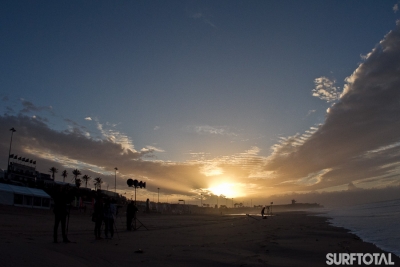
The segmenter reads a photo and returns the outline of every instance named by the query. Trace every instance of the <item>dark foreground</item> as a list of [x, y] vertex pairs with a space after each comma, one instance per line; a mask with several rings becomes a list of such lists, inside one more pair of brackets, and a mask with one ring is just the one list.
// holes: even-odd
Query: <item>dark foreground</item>
[[[90, 212], [86, 213], [72, 211], [69, 223], [69, 239], [77, 243], [52, 243], [53, 213], [49, 210], [38, 210], [4, 206], [0, 206], [0, 265], [4, 267], [13, 266], [66, 266], [70, 267], [87, 266], [105, 267], [116, 266], [313, 266], [326, 266], [326, 253], [379, 253], [383, 252], [372, 244], [364, 242], [344, 229], [330, 226], [326, 218], [307, 215], [302, 212], [284, 212], [263, 220], [259, 217], [208, 215], [138, 215], [139, 220], [150, 230], [141, 227], [138, 231], [126, 232], [125, 217], [118, 217], [116, 224], [117, 232], [112, 240], [95, 240], [93, 231], [94, 225], [90, 219]], [[400, 266], [400, 259], [391, 254], [396, 266]]]

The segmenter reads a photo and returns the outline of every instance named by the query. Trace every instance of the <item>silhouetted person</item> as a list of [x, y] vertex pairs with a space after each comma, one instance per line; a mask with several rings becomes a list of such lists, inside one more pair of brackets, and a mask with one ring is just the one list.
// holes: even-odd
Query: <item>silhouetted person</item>
[[262, 218], [264, 218], [264, 216], [265, 206], [264, 206], [261, 211]]
[[104, 212], [105, 232], [105, 237], [108, 238], [108, 233], [110, 232], [112, 239], [114, 232], [114, 219], [116, 215], [116, 208], [114, 204], [108, 199], [106, 199], [104, 206]]
[[96, 201], [94, 205], [94, 213], [93, 218], [94, 216], [95, 225], [94, 232], [96, 240], [102, 239], [101, 236], [101, 227], [103, 220], [104, 214], [103, 201], [100, 195], [98, 195], [96, 199]]
[[130, 231], [132, 230], [132, 221], [135, 217], [136, 219], [136, 213], [138, 210], [136, 206], [135, 206], [133, 201], [131, 201], [127, 206], [126, 216], [127, 218], [127, 230]]
[[58, 227], [61, 222], [61, 229], [63, 241], [64, 243], [68, 243], [70, 242], [67, 237], [66, 232], [66, 221], [68, 214], [69, 216], [68, 204], [70, 203], [68, 195], [67, 188], [64, 186], [59, 188], [53, 192], [54, 208], [55, 219], [53, 233], [53, 237], [54, 243], [58, 243]]

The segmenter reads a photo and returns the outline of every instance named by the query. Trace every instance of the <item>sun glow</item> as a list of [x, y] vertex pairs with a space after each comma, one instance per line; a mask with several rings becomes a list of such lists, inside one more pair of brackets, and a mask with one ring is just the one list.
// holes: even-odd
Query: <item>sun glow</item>
[[215, 186], [213, 186], [207, 189], [210, 191], [215, 195], [219, 195], [218, 196], [222, 195], [228, 198], [232, 198], [236, 197], [243, 196], [243, 194], [241, 188], [239, 184], [229, 183], [222, 183]]

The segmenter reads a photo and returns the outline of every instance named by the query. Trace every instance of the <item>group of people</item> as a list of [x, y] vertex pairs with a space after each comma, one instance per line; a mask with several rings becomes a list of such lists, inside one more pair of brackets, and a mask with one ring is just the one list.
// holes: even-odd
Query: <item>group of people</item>
[[[114, 234], [114, 223], [117, 213], [117, 208], [114, 199], [105, 198], [105, 200], [100, 196], [98, 196], [94, 205], [94, 211], [92, 216], [92, 220], [95, 224], [94, 232], [96, 240], [102, 239], [101, 234], [101, 227], [104, 220], [105, 227], [104, 231], [106, 239], [113, 238]], [[110, 237], [108, 236], [110, 232]]]
[[[102, 239], [101, 234], [101, 230], [103, 222], [105, 226], [104, 230], [105, 238], [113, 238], [115, 228], [115, 221], [118, 211], [115, 199], [104, 198], [99, 194], [95, 199], [94, 207], [93, 208], [92, 220], [95, 224], [94, 231], [96, 241]], [[73, 199], [73, 195], [69, 186], [56, 187], [51, 194], [54, 201], [54, 207], [53, 211], [55, 215], [55, 219], [53, 231], [53, 239], [54, 243], [58, 243], [58, 228], [61, 223], [61, 228], [62, 238], [64, 243], [71, 243], [67, 236], [68, 232], [68, 224], [71, 205], [70, 204]], [[133, 201], [131, 201], [127, 206], [126, 215], [127, 231], [132, 230], [133, 220], [136, 219], [136, 214], [138, 210]]]

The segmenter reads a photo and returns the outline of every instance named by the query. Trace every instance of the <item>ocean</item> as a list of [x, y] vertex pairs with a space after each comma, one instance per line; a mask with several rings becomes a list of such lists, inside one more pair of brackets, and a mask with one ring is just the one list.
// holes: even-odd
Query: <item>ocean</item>
[[329, 221], [332, 225], [342, 227], [347, 229], [358, 236], [364, 241], [369, 242], [386, 251], [395, 254], [400, 257], [400, 199], [396, 200], [386, 201], [359, 205], [350, 206], [342, 208], [329, 209], [325, 210], [327, 216], [331, 218]]

